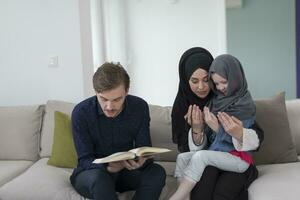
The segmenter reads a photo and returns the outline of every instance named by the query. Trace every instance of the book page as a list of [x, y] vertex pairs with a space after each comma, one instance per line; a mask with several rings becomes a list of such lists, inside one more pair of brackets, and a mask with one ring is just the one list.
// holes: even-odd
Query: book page
[[136, 154], [136, 156], [146, 156], [162, 153], [169, 152], [170, 150], [165, 148], [153, 147], [138, 147], [140, 148], [136, 148], [129, 151], [130, 152], [132, 152]]
[[109, 156], [103, 158], [97, 159], [96, 159], [92, 162], [98, 164], [101, 163], [105, 163], [119, 161], [133, 159], [136, 157], [134, 153], [130, 152], [118, 152], [116, 153], [115, 153]]

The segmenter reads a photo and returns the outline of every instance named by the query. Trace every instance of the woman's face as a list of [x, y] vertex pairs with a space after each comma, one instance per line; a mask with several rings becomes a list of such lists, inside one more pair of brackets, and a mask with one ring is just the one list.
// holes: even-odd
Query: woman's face
[[191, 89], [198, 97], [203, 98], [204, 98], [209, 94], [210, 90], [208, 82], [208, 72], [200, 68], [196, 70], [195, 70], [193, 74], [191, 76], [189, 80], [189, 84]]

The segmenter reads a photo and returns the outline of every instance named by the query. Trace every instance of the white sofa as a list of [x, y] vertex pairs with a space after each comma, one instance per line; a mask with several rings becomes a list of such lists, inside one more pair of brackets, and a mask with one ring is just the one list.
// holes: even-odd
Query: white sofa
[[[54, 111], [56, 110], [70, 114], [75, 104], [59, 101], [49, 101], [44, 105], [28, 106], [0, 107], [0, 200], [73, 200], [83, 199], [71, 186], [69, 179], [72, 169], [62, 168], [47, 165], [47, 161], [51, 155], [51, 151], [53, 139], [54, 119]], [[290, 162], [292, 163], [262, 165], [258, 166], [259, 172], [259, 177], [249, 188], [249, 200], [270, 200], [283, 199], [296, 200], [300, 198], [300, 162]], [[160, 199], [167, 199], [173, 193], [176, 188], [176, 181], [173, 176], [177, 152], [176, 147], [171, 140], [171, 107], [163, 107], [150, 105], [151, 124], [150, 126], [153, 146], [167, 147], [173, 149], [172, 153], [162, 154], [156, 159], [166, 170], [168, 174], [165, 187], [161, 195]], [[291, 100], [286, 102], [291, 130], [297, 151], [299, 157], [300, 152], [300, 100]], [[120, 199], [129, 199], [132, 193], [128, 192], [120, 195]]]

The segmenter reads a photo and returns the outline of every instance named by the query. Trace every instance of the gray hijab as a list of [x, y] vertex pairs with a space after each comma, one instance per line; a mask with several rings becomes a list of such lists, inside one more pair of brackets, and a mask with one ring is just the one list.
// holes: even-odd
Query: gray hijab
[[[238, 59], [233, 56], [228, 54], [224, 54], [216, 57], [211, 66], [209, 72], [209, 81], [211, 87], [215, 95], [212, 101], [211, 110], [214, 114], [221, 111], [234, 116], [241, 120], [249, 119], [255, 116], [255, 105], [253, 100], [249, 91], [248, 91], [246, 78], [241, 64]], [[213, 82], [211, 77], [213, 73], [216, 73], [224, 78], [228, 80], [227, 96], [217, 90], [215, 85]]]

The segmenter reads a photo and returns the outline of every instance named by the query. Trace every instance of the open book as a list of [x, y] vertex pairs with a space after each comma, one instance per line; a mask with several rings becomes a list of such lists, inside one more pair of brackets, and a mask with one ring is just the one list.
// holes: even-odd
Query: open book
[[151, 156], [151, 155], [163, 153], [171, 151], [171, 150], [165, 148], [151, 147], [141, 147], [133, 149], [132, 149], [126, 152], [118, 152], [106, 157], [94, 160], [93, 163], [99, 164], [100, 163], [106, 163], [118, 161], [134, 159], [141, 156]]

